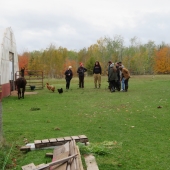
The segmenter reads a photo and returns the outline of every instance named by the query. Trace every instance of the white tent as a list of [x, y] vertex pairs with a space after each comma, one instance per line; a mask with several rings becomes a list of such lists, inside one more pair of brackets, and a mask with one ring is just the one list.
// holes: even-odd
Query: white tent
[[3, 30], [0, 30], [0, 83], [2, 90], [2, 98], [10, 95], [12, 90], [14, 90], [15, 73], [19, 70], [18, 65], [18, 57], [16, 48], [16, 44], [14, 35], [12, 30], [10, 27]]

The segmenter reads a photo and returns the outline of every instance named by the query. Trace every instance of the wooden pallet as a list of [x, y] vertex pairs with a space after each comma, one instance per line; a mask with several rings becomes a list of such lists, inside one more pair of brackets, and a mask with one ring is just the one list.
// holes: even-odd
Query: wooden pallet
[[[47, 147], [58, 146], [59, 146], [71, 141], [71, 140], [75, 140], [75, 142], [78, 142], [85, 143], [85, 145], [87, 144], [88, 140], [88, 138], [84, 135], [81, 135], [77, 136], [70, 136], [66, 137], [54, 138], [39, 140], [34, 140], [35, 149], [39, 149]], [[20, 149], [20, 151], [30, 151], [31, 149], [31, 147], [29, 146], [22, 146]]]
[[88, 142], [88, 138], [84, 135], [81, 135], [77, 136], [73, 136], [65, 137], [61, 138], [63, 137], [57, 138], [46, 139], [40, 140], [36, 140], [34, 141], [35, 147], [36, 148], [40, 148], [52, 146], [57, 146], [62, 145], [72, 140], [76, 140], [74, 141], [84, 143], [86, 144]]
[[47, 164], [43, 164], [36, 166], [32, 163], [28, 165], [23, 166], [22, 169], [23, 170], [83, 170], [82, 162], [81, 160], [81, 156], [78, 148], [76, 145], [75, 139], [74, 141], [72, 138], [72, 140], [68, 142], [63, 145], [54, 148], [53, 153], [52, 162], [51, 162]]

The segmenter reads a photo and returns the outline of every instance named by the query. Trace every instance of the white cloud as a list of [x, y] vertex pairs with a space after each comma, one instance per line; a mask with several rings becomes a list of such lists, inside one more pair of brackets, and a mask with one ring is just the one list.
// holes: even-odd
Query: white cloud
[[58, 46], [65, 47], [69, 49], [78, 50], [82, 48], [87, 47], [94, 43], [102, 37], [107, 36], [112, 38], [116, 35], [120, 35], [124, 38], [126, 42], [135, 36], [139, 37], [144, 44], [149, 40], [153, 40], [157, 43], [161, 43], [163, 41], [169, 43], [170, 39], [168, 36], [170, 28], [169, 19], [170, 21], [170, 12], [169, 10], [170, 0], [142, 0], [144, 1], [132, 0], [127, 1], [121, 0], [88, 0], [84, 1], [78, 0], [17, 0], [0, 0], [0, 28], [12, 27], [17, 44], [18, 52], [22, 51], [26, 49], [30, 51], [44, 49], [52, 43]]

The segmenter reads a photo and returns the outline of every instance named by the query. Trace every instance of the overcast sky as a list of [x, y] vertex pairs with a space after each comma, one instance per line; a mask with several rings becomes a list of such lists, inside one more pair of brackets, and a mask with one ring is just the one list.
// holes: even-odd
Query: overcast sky
[[22, 53], [24, 51], [29, 51], [40, 50], [48, 48], [51, 43], [57, 47], [62, 46], [70, 50], [74, 50], [78, 51], [83, 48], [87, 48], [91, 45], [96, 43], [98, 39], [106, 37], [113, 39], [117, 35], [122, 36], [127, 46], [131, 38], [136, 37], [139, 39], [142, 44], [146, 43], [150, 40], [154, 41], [157, 45], [163, 42], [170, 44], [170, 0], [92, 0], [0, 0], [0, 28], [12, 27], [17, 45], [17, 49], [18, 53]]

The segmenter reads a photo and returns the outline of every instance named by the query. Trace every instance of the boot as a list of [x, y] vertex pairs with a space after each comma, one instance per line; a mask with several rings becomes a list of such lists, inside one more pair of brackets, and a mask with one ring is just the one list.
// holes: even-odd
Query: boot
[[115, 90], [113, 86], [111, 89], [111, 92], [115, 92]]

